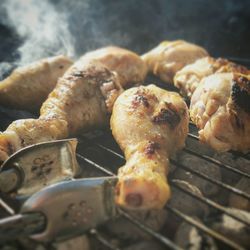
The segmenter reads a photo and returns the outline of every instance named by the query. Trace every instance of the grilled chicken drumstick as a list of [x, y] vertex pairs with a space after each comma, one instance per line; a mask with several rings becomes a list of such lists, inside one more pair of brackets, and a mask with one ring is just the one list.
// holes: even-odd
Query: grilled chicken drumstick
[[[245, 152], [250, 151], [250, 139], [249, 135], [250, 129], [249, 102], [250, 98], [249, 93], [249, 70], [242, 66], [236, 64], [224, 59], [215, 59], [211, 57], [206, 57], [207, 53], [200, 52], [195, 59], [196, 50], [189, 50], [189, 54], [184, 54], [187, 52], [180, 50], [177, 46], [180, 41], [176, 41], [177, 45], [174, 46], [170, 50], [177, 53], [177, 57], [181, 65], [186, 67], [177, 69], [175, 72], [174, 82], [175, 86], [179, 88], [182, 94], [191, 98], [190, 115], [192, 120], [200, 130], [199, 133], [200, 140], [208, 144], [217, 151], [222, 151], [235, 150]], [[165, 65], [171, 65], [171, 61], [164, 51], [163, 47], [165, 43], [164, 41], [160, 46], [149, 52], [143, 58], [152, 70], [154, 74], [158, 75], [163, 81], [168, 81], [169, 69]], [[191, 59], [186, 61], [186, 55], [189, 55]], [[168, 47], [168, 43], [164, 46]]]
[[191, 98], [190, 115], [192, 120], [200, 130], [199, 135], [201, 141], [205, 142], [218, 151], [222, 151], [235, 150], [245, 152], [250, 151], [250, 97], [250, 93], [249, 70], [245, 67], [231, 62], [225, 59], [215, 59], [211, 57], [206, 57], [198, 60], [194, 63], [186, 66], [177, 73], [174, 79], [175, 86], [179, 88], [183, 94]]
[[[109, 113], [112, 109], [113, 103], [117, 97], [123, 90], [119, 82], [119, 78], [117, 73], [109, 70], [101, 63], [97, 59], [87, 60], [84, 55], [82, 58], [69, 68], [62, 78], [60, 78], [55, 88], [50, 94], [48, 98], [43, 104], [40, 111], [40, 117], [37, 119], [30, 119], [18, 120], [12, 123], [0, 136], [0, 161], [5, 160], [12, 153], [23, 147], [40, 142], [56, 139], [60, 139], [75, 135], [91, 128], [102, 126], [108, 122]], [[130, 71], [126, 77], [129, 81], [134, 82], [133, 78], [134, 74], [129, 75]], [[137, 68], [138, 61], [135, 62], [135, 69], [141, 70], [141, 66]], [[130, 60], [131, 67], [134, 60]], [[126, 60], [120, 62], [126, 64]], [[107, 48], [106, 53], [110, 52]]]
[[169, 186], [166, 178], [169, 168], [169, 157], [184, 145], [188, 130], [188, 110], [186, 105], [182, 98], [176, 93], [164, 90], [153, 85], [136, 87], [127, 90], [120, 95], [115, 102], [111, 118], [111, 128], [114, 137], [124, 152], [126, 160], [126, 164], [119, 169], [118, 175], [119, 179], [117, 187], [117, 191], [116, 200], [118, 204], [127, 208], [145, 209], [162, 208], [170, 196]]
[[173, 83], [173, 80], [175, 73], [186, 65], [191, 63], [202, 57], [208, 56], [207, 51], [200, 47], [194, 44], [189, 43], [181, 40], [175, 41], [165, 41], [161, 43], [155, 48], [143, 55], [142, 58], [148, 66], [148, 70], [157, 76], [162, 80], [168, 83]]
[[70, 59], [64, 56], [60, 55], [38, 61], [26, 66], [20, 67], [14, 70], [9, 77], [4, 80], [0, 82], [0, 105], [8, 107], [15, 108], [32, 111], [37, 111], [41, 106], [55, 86], [59, 77], [61, 77], [65, 72], [73, 63]]
[[215, 73], [230, 72], [236, 72], [246, 74], [248, 74], [249, 70], [246, 67], [236, 64], [225, 59], [220, 58], [216, 59], [211, 57], [205, 57], [198, 60], [191, 64], [187, 65], [177, 72], [174, 78], [174, 85], [179, 88], [182, 94], [190, 98], [195, 90], [198, 86], [203, 78], [207, 76], [211, 75]]
[[192, 121], [196, 124], [199, 129], [199, 134], [200, 140], [209, 144], [213, 148], [221, 152], [230, 150], [234, 150], [244, 152], [248, 152], [250, 149], [250, 77], [248, 76], [234, 72], [232, 73], [217, 73], [204, 78], [203, 79], [198, 87], [194, 92], [191, 99], [190, 114]]

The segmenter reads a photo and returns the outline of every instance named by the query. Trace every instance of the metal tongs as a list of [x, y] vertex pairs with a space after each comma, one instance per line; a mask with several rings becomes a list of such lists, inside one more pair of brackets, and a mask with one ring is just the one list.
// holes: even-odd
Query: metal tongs
[[85, 178], [81, 178], [81, 169], [77, 163], [75, 151], [76, 151], [77, 139], [69, 139], [42, 143], [27, 147], [13, 154], [2, 166], [0, 170], [0, 193], [11, 193], [18, 200], [22, 202], [17, 214], [0, 220], [0, 243], [4, 241], [26, 235], [36, 240], [43, 242], [48, 242], [52, 240], [63, 240], [83, 233], [101, 224], [117, 215], [117, 211], [114, 200], [114, 188], [117, 181], [117, 177]]

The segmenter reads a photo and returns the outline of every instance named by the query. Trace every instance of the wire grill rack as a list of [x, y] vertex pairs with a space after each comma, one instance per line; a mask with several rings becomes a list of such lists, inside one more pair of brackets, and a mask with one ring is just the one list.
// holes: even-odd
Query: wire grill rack
[[[171, 165], [181, 170], [186, 171], [201, 179], [225, 191], [227, 195], [234, 194], [245, 199], [250, 203], [250, 194], [242, 190], [236, 188], [229, 182], [222, 178], [222, 180], [214, 178], [208, 174], [201, 171], [204, 161], [214, 167], [219, 168], [222, 173], [239, 179], [243, 177], [248, 179], [250, 184], [250, 154], [245, 155], [231, 151], [220, 155], [215, 154], [204, 145], [200, 144], [197, 134], [197, 130], [191, 122], [189, 126], [190, 131], [186, 142], [186, 146], [179, 154], [186, 154], [195, 158], [200, 162], [198, 169], [193, 167], [187, 162], [181, 162], [176, 158], [171, 159]], [[117, 169], [125, 163], [124, 157], [118, 146], [111, 135], [110, 130], [106, 129], [101, 131], [96, 131], [93, 133], [84, 135], [78, 138], [79, 143], [77, 153], [78, 161], [82, 168], [84, 173], [83, 175], [87, 177], [101, 176], [105, 175], [110, 176], [115, 175]], [[236, 242], [230, 238], [216, 231], [204, 220], [201, 221], [168, 204], [164, 208], [167, 212], [176, 216], [184, 222], [186, 222], [205, 234], [213, 238], [218, 242], [220, 242], [229, 249], [245, 249], [240, 242]], [[169, 180], [172, 189], [177, 189], [192, 200], [194, 206], [199, 202], [204, 204], [221, 214], [225, 214], [238, 221], [250, 228], [250, 223], [226, 209], [224, 204], [214, 197], [200, 196], [176, 184], [173, 180], [170, 173]], [[160, 232], [155, 231], [122, 209], [118, 209], [121, 216], [132, 223], [142, 231], [150, 235], [156, 241], [161, 243], [168, 249], [183, 249], [175, 243], [172, 238]], [[116, 250], [123, 249], [113, 244], [111, 239], [99, 229], [92, 229], [88, 234], [102, 244], [103, 248]], [[10, 206], [0, 198], [0, 207], [5, 210], [7, 214], [13, 215], [15, 213]], [[166, 85], [161, 83], [153, 78], [157, 85], [166, 89]], [[235, 164], [237, 161], [241, 165], [248, 166], [247, 170], [243, 168], [239, 168]], [[150, 84], [152, 80], [149, 77]], [[171, 86], [170, 90], [174, 90]]]
[[[109, 131], [107, 131], [89, 139], [89, 136], [79, 137], [79, 149], [77, 155], [79, 161], [86, 169], [86, 174], [92, 176], [91, 172], [98, 170], [101, 175], [115, 175], [116, 170], [125, 163], [124, 157], [120, 150], [114, 141]], [[221, 242], [230, 248], [235, 249], [245, 249], [240, 244], [240, 242], [235, 242], [226, 236], [212, 229], [203, 220], [202, 222], [167, 204], [164, 209], [178, 217], [182, 220], [188, 223], [204, 233]], [[202, 150], [205, 146], [199, 145], [199, 148], [195, 151], [188, 146], [192, 140], [199, 143], [193, 124], [190, 124], [190, 132], [187, 139], [187, 145], [180, 154], [185, 152], [192, 156], [216, 165], [221, 169], [228, 172], [232, 175], [238, 175], [238, 177], [243, 177], [250, 178], [249, 173], [240, 170], [235, 167], [202, 152]], [[221, 180], [217, 180], [208, 175], [201, 172], [190, 167], [189, 164], [184, 164], [175, 159], [171, 159], [171, 164], [178, 168], [191, 173], [215, 185], [229, 193], [234, 193], [234, 194], [250, 201], [250, 194], [234, 187]], [[186, 195], [191, 197], [194, 201], [193, 205], [196, 206], [195, 202], [201, 202], [213, 209], [225, 214], [250, 227], [250, 223], [228, 210], [222, 205], [210, 198], [204, 196], [200, 196], [187, 190], [173, 182], [170, 175], [170, 184], [173, 190], [174, 187]], [[169, 238], [164, 235], [154, 231], [134, 217], [129, 214], [120, 208], [120, 214], [143, 231], [151, 235], [155, 240], [160, 242], [170, 249], [182, 249]], [[89, 232], [108, 249], [120, 249], [110, 243], [111, 240], [101, 235], [103, 234], [96, 229]], [[250, 162], [249, 154], [243, 155], [234, 152], [225, 153], [230, 159], [240, 159], [249, 164]]]

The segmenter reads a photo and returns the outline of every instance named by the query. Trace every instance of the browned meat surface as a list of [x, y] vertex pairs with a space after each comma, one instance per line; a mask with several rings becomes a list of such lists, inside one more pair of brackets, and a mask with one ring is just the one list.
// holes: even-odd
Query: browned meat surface
[[41, 60], [42, 61], [35, 62], [29, 65], [18, 68], [11, 73], [11, 75], [4, 80], [0, 82], [0, 105], [18, 109], [33, 111], [37, 111], [41, 106], [55, 86], [59, 77], [61, 77], [65, 72], [73, 63], [70, 59], [66, 57], [61, 55]]
[[55, 89], [50, 94], [48, 98], [43, 104], [41, 108], [39, 119], [30, 119], [18, 120], [12, 123], [0, 136], [0, 160], [5, 160], [10, 154], [23, 147], [40, 142], [64, 138], [68, 137], [89, 129], [107, 124], [108, 120], [108, 110], [111, 108], [112, 102], [118, 95], [122, 91], [117, 74], [110, 71], [102, 65], [97, 62], [93, 62], [86, 64], [84, 60], [80, 59], [59, 80]]
[[198, 59], [208, 56], [208, 54], [206, 50], [194, 44], [189, 43], [181, 40], [175, 41], [165, 41], [161, 43], [156, 47], [142, 56], [142, 58], [146, 63], [148, 67], [148, 70], [157, 76], [162, 80], [168, 83], [173, 83], [173, 79], [177, 71], [181, 69], [186, 65], [192, 63]]
[[220, 58], [216, 59], [211, 57], [206, 57], [199, 59], [193, 63], [186, 66], [177, 72], [174, 78], [174, 83], [177, 88], [179, 88], [182, 94], [191, 98], [193, 93], [200, 83], [203, 78], [207, 76], [211, 75], [215, 73], [230, 72], [237, 72], [245, 74], [249, 73], [248, 69], [240, 65], [231, 62], [225, 59]]
[[87, 60], [90, 59], [95, 59], [105, 65], [109, 70], [117, 72], [120, 79], [120, 82], [123, 88], [126, 88], [133, 85], [137, 83], [141, 83], [145, 79], [147, 72], [147, 67], [143, 60], [135, 53], [131, 51], [121, 48], [113, 46], [102, 48], [85, 54], [84, 56]]
[[190, 108], [190, 114], [192, 121], [196, 124], [199, 129], [199, 134], [200, 140], [209, 144], [210, 146], [218, 151], [224, 151], [233, 150], [246, 152], [250, 151], [250, 81], [249, 76], [235, 73], [217, 73], [204, 78], [192, 96]]
[[166, 177], [169, 170], [169, 157], [179, 149], [183, 147], [188, 130], [188, 111], [185, 103], [179, 94], [161, 89], [152, 84], [146, 87], [131, 88], [119, 96], [114, 105], [111, 120], [111, 126], [114, 137], [124, 152], [126, 160], [126, 164], [120, 168], [118, 173], [119, 181], [117, 185], [117, 191], [116, 200], [119, 205], [129, 208], [143, 209], [162, 208], [170, 196], [169, 186]]
[[[0, 162], [6, 159], [12, 153], [21, 148], [35, 143], [73, 136], [83, 131], [106, 125], [115, 100], [123, 90], [120, 84], [120, 80], [123, 79], [123, 84], [133, 83], [140, 79], [141, 81], [146, 74], [143, 61], [135, 54], [127, 50], [116, 47], [109, 47], [88, 53], [81, 58], [60, 78], [55, 88], [41, 107], [39, 119], [29, 119], [14, 121], [0, 136]], [[121, 76], [118, 74], [124, 69]], [[114, 71], [108, 69], [113, 69]]]

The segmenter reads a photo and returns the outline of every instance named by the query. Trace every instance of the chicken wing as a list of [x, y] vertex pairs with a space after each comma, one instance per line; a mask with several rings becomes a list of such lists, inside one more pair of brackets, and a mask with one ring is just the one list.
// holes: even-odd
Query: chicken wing
[[50, 94], [48, 98], [43, 104], [40, 111], [40, 117], [37, 119], [28, 119], [18, 120], [12, 123], [0, 136], [0, 161], [5, 160], [10, 154], [23, 147], [40, 142], [56, 139], [60, 139], [68, 137], [89, 129], [107, 124], [108, 120], [108, 111], [113, 103], [118, 94], [122, 91], [117, 74], [110, 71], [97, 61], [93, 61], [86, 64], [84, 58], [74, 64], [59, 80], [55, 88]]
[[195, 90], [198, 86], [202, 79], [207, 76], [211, 75], [217, 72], [237, 72], [241, 73], [246, 74], [248, 73], [248, 69], [243, 66], [236, 64], [225, 59], [220, 58], [216, 59], [211, 57], [205, 57], [198, 60], [191, 64], [187, 65], [179, 71], [177, 72], [174, 78], [174, 85], [180, 89], [181, 94], [190, 98]]
[[177, 71], [178, 71], [186, 65], [192, 63], [198, 59], [204, 57], [208, 56], [207, 51], [200, 47], [194, 44], [189, 43], [181, 40], [175, 41], [165, 41], [159, 44], [158, 46], [142, 56], [142, 58], [146, 63], [148, 67], [148, 70], [157, 76], [162, 80], [168, 83], [173, 83], [173, 78]]
[[184, 145], [188, 130], [188, 110], [186, 105], [182, 98], [176, 93], [167, 91], [159, 88], [153, 85], [148, 86], [134, 87], [122, 93], [115, 102], [111, 118], [111, 128], [114, 137], [124, 152], [126, 160], [126, 164], [118, 170], [118, 176], [119, 180], [117, 186], [116, 200], [119, 205], [129, 208], [144, 209], [162, 208], [170, 196], [170, 191], [166, 176], [169, 170], [169, 157]]
[[199, 133], [200, 140], [209, 144], [210, 146], [218, 151], [224, 151], [233, 150], [247, 152], [250, 150], [250, 78], [249, 76], [234, 72], [232, 73], [217, 73], [204, 78], [203, 79], [198, 87], [194, 92], [191, 98], [190, 115], [192, 120], [200, 130]]
[[55, 86], [59, 77], [61, 77], [65, 72], [72, 64], [72, 61], [68, 58], [64, 56], [60, 55], [38, 61], [26, 66], [20, 67], [13, 71], [11, 75], [1, 82], [0, 83], [0, 105], [20, 109], [32, 111], [37, 111], [41, 106]]
[[90, 59], [90, 60], [95, 59], [104, 64], [109, 70], [117, 72], [120, 79], [120, 82], [123, 88], [127, 88], [137, 83], [141, 83], [145, 79], [147, 72], [147, 67], [143, 60], [139, 56], [133, 52], [125, 49], [113, 46], [102, 48], [85, 54], [84, 56], [87, 60]]

